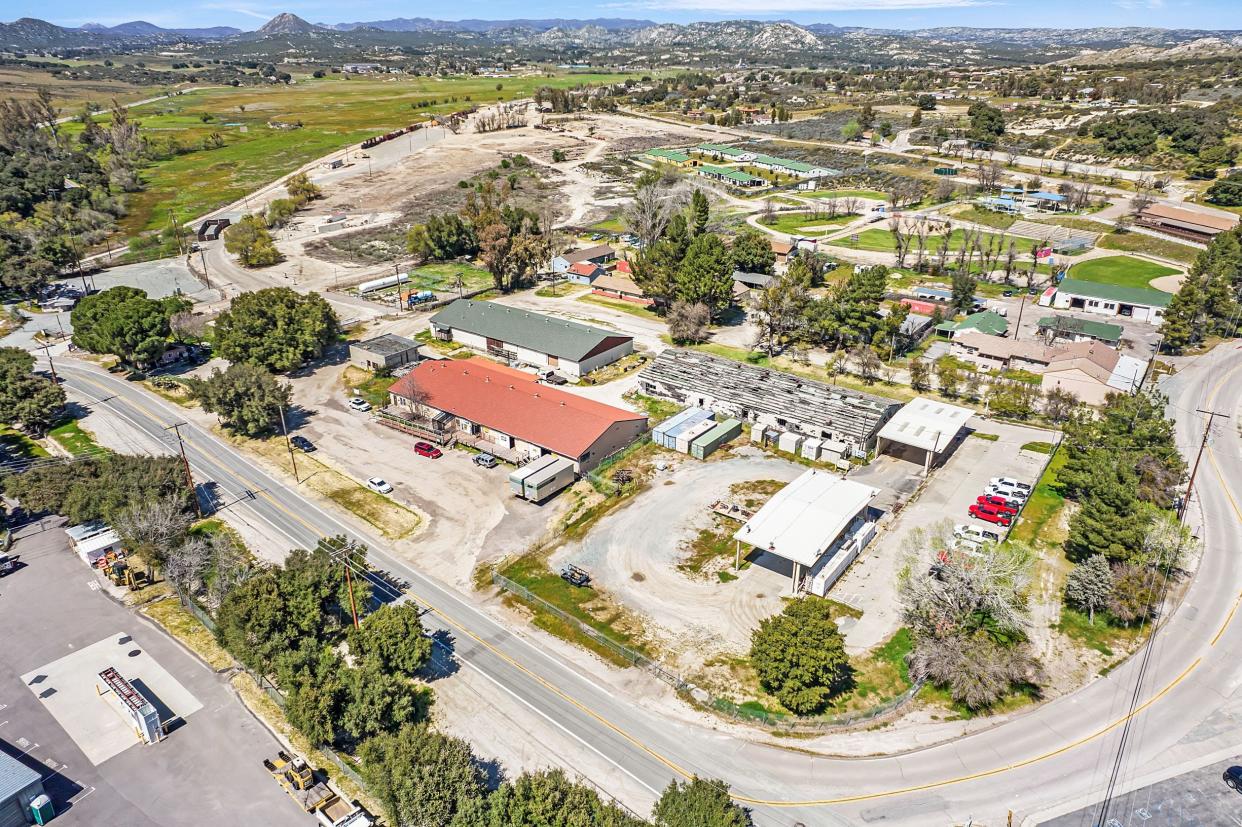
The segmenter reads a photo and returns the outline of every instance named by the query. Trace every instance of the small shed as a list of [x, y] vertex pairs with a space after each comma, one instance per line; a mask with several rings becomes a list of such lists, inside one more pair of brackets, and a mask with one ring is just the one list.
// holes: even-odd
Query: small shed
[[777, 446], [779, 450], [794, 454], [798, 454], [805, 436], [792, 432], [782, 432], [778, 440]]
[[661, 423], [652, 431], [652, 441], [661, 447], [676, 450], [676, 437], [685, 429], [705, 420], [713, 419], [713, 415], [710, 411], [700, 408], [692, 407], [686, 409]]
[[708, 418], [697, 422], [679, 431], [675, 437], [675, 450], [681, 453], [689, 453], [691, 443], [696, 439], [706, 434], [715, 427], [714, 419]]
[[718, 423], [711, 429], [694, 440], [690, 446], [690, 455], [700, 460], [705, 459], [720, 447], [739, 436], [742, 430], [742, 423], [735, 419], [729, 418]]
[[808, 438], [803, 443], [800, 450], [800, 456], [806, 460], [818, 461], [822, 444], [822, 440], [817, 438]]
[[388, 370], [419, 361], [419, 342], [393, 334], [384, 334], [379, 336], [350, 345], [350, 359], [352, 364], [372, 370]]

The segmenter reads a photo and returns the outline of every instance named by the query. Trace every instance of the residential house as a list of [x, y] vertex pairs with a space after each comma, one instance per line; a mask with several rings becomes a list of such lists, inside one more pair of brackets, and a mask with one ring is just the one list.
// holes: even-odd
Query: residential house
[[936, 330], [950, 339], [954, 339], [963, 334], [975, 332], [997, 337], [1007, 336], [1008, 330], [1008, 320], [991, 310], [986, 310], [966, 316], [963, 320], [956, 321], [947, 321], [937, 325]]
[[609, 275], [597, 277], [592, 284], [592, 293], [602, 296], [632, 302], [642, 306], [649, 307], [655, 305], [655, 300], [647, 296], [641, 287], [628, 276], [620, 272]]
[[586, 262], [602, 266], [607, 264], [616, 258], [615, 250], [609, 245], [599, 245], [591, 247], [577, 249], [560, 254], [552, 259], [551, 268], [554, 273], [563, 274], [567, 272], [573, 264], [580, 262]]

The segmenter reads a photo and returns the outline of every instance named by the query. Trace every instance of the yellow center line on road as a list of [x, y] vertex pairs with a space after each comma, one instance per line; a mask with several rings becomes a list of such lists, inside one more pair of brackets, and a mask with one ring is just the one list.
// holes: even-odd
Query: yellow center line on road
[[[1036, 764], [1062, 754], [1098, 739], [1121, 726], [1150, 707], [1170, 692], [1191, 674], [1201, 664], [1202, 658], [1196, 658], [1186, 669], [1154, 695], [1130, 712], [1088, 735], [1059, 747], [1021, 761], [974, 773], [921, 784], [868, 793], [830, 798], [801, 800], [778, 800], [731, 794], [733, 799], [746, 804], [778, 808], [827, 806], [879, 799], [945, 787], [990, 777]], [[694, 774], [576, 699], [469, 630], [452, 616], [424, 599], [424, 604], [438, 615], [449, 625], [562, 700], [580, 711], [683, 778], [690, 779]], [[260, 494], [275, 507], [318, 536], [319, 530], [263, 490]], [[1242, 511], [1230, 493], [1209, 446], [1208, 454], [1236, 515], [1242, 522]], [[1213, 646], [1233, 620], [1237, 607], [1237, 601], [1212, 641]], [[1213, 389], [1209, 397], [1213, 398], [1236, 367], [1225, 374]], [[222, 466], [224, 471], [238, 481], [247, 482], [226, 466]], [[130, 402], [153, 418], [158, 418], [140, 404]]]

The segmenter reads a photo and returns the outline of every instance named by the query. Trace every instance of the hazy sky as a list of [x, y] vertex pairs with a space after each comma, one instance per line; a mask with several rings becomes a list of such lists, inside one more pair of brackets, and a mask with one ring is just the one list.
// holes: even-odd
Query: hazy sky
[[1052, 27], [1149, 26], [1175, 28], [1242, 29], [1242, 0], [594, 0], [569, 4], [552, 0], [485, 0], [457, 13], [461, 7], [423, 0], [401, 3], [382, 0], [356, 0], [347, 4], [325, 0], [213, 0], [173, 4], [157, 0], [117, 0], [104, 4], [91, 0], [6, 0], [0, 13], [6, 21], [27, 15], [70, 26], [94, 21], [111, 25], [139, 18], [163, 26], [196, 26], [229, 25], [251, 30], [279, 12], [289, 11], [314, 22], [335, 23], [406, 17], [507, 19], [517, 17], [624, 17], [676, 22], [731, 18], [770, 19], [785, 18], [804, 23], [827, 22], [843, 25], [909, 28], [944, 25], [998, 27], [1029, 26]]

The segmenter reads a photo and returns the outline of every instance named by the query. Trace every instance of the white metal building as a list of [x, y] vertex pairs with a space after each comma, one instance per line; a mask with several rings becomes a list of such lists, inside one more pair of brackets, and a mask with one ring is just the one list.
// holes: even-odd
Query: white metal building
[[975, 412], [971, 409], [919, 396], [905, 405], [880, 429], [878, 436], [878, 453], [885, 453], [922, 464], [926, 473], [934, 463], [941, 462]]
[[806, 590], [823, 597], [876, 532], [876, 516], [870, 503], [880, 493], [878, 489], [819, 470], [807, 471], [778, 492], [735, 533], [739, 554], [742, 544], [792, 562], [791, 594], [796, 595]]

